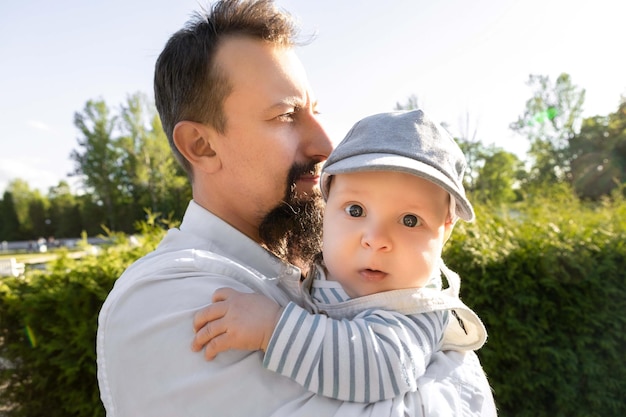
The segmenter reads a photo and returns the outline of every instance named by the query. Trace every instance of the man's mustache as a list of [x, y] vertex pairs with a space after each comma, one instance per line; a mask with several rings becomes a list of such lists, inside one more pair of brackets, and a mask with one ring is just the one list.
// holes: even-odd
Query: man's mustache
[[316, 161], [311, 161], [305, 164], [301, 164], [295, 163], [291, 168], [288, 174], [287, 181], [288, 187], [293, 191], [296, 181], [301, 177], [305, 175], [319, 175], [321, 168], [321, 163]]

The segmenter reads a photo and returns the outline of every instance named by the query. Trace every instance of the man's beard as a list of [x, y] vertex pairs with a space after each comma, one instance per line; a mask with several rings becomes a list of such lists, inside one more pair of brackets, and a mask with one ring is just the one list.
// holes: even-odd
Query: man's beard
[[264, 217], [259, 227], [260, 238], [266, 248], [285, 261], [303, 268], [312, 262], [321, 253], [322, 232], [323, 200], [320, 192], [316, 188], [311, 195], [298, 196], [295, 187], [296, 180], [304, 174], [315, 171], [315, 162], [307, 165], [295, 165], [291, 168], [287, 180], [287, 188], [284, 200]]

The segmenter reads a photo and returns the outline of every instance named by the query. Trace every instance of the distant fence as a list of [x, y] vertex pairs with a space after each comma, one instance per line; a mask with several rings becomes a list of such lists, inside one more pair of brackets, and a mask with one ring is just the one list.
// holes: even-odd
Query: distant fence
[[[0, 253], [16, 253], [23, 252], [28, 253], [45, 252], [49, 249], [64, 247], [71, 249], [75, 248], [82, 239], [80, 238], [67, 238], [65, 239], [43, 240], [17, 241], [8, 242], [4, 241], [0, 242]], [[101, 245], [107, 243], [107, 239], [93, 237], [91, 238], [87, 238], [87, 243], [91, 245]]]

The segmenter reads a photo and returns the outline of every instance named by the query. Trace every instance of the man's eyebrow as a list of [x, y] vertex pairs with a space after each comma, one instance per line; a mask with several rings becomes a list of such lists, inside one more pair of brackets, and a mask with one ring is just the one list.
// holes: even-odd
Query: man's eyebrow
[[286, 106], [290, 106], [296, 108], [300, 108], [304, 107], [305, 103], [300, 97], [290, 96], [292, 97], [286, 97], [282, 99], [278, 102], [269, 107], [271, 108], [270, 109], [278, 108]]

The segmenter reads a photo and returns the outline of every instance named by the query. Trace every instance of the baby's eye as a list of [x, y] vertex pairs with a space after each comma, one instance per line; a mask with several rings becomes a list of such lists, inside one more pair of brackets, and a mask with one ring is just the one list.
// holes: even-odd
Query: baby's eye
[[363, 209], [360, 205], [356, 204], [350, 204], [344, 209], [346, 213], [352, 217], [362, 217], [363, 215], [364, 210]]
[[413, 228], [420, 224], [420, 220], [417, 216], [410, 214], [408, 214], [403, 216], [402, 221], [403, 225]]

